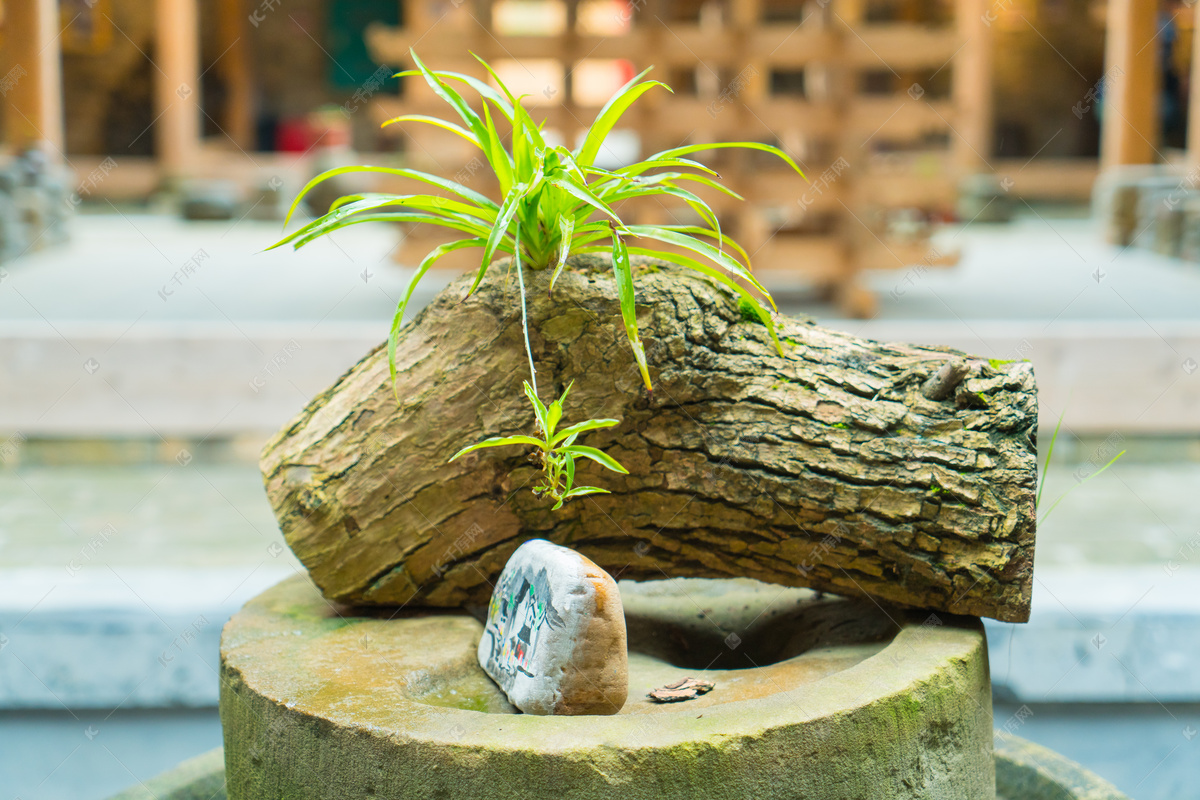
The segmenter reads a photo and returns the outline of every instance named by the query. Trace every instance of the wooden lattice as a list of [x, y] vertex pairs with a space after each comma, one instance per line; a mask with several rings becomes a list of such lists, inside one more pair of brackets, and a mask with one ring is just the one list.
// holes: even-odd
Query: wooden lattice
[[[753, 255], [754, 268], [764, 280], [781, 287], [806, 285], [828, 291], [848, 314], [870, 315], [876, 300], [858, 283], [861, 270], [954, 263], [953, 255], [929, 248], [929, 223], [951, 214], [958, 178], [981, 160], [987, 128], [981, 87], [987, 87], [986, 8], [980, 0], [897, 0], [885, 3], [846, 0], [691, 2], [684, 0], [635, 0], [631, 3], [585, 0], [541, 4], [465, 0], [465, 2], [405, 2], [402, 28], [370, 28], [367, 43], [379, 62], [406, 67], [411, 46], [432, 66], [486, 76], [467, 54], [471, 50], [494, 64], [514, 66], [543, 84], [534, 114], [570, 144], [596, 113], [576, 77], [608, 60], [624, 60], [636, 71], [655, 65], [653, 76], [675, 87], [676, 93], [652, 92], [639, 101], [627, 118], [644, 154], [686, 142], [752, 139], [779, 144], [804, 166], [809, 183], [757, 154], [716, 151], [707, 160], [748, 202], [710, 196], [724, 223]], [[403, 132], [408, 162], [462, 179], [481, 192], [496, 192], [466, 142], [419, 126]], [[419, 81], [407, 80], [401, 97], [378, 99], [373, 112], [382, 120], [403, 113], [446, 113], [445, 105]], [[429, 249], [432, 233], [412, 231], [398, 252], [400, 261], [411, 262]], [[543, 35], [516, 35], [505, 30], [505, 20], [523, 12], [544, 28]], [[642, 221], [680, 217], [680, 209], [661, 207], [627, 210]]]

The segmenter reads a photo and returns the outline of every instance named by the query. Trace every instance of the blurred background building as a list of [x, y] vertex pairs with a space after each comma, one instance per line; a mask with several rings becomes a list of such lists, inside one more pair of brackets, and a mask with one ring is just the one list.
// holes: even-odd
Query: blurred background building
[[[1200, 59], [1194, 58], [1197, 3], [1143, 0], [0, 0], [0, 793], [22, 798], [100, 798], [218, 744], [216, 645], [222, 623], [245, 599], [299, 568], [279, 536], [254, 463], [263, 441], [382, 337], [416, 260], [439, 240], [428, 230], [360, 226], [296, 252], [269, 251], [296, 190], [323, 168], [355, 163], [420, 167], [494, 193], [481, 165], [452, 135], [382, 123], [402, 113], [445, 114], [421, 81], [392, 75], [411, 66], [410, 47], [432, 66], [485, 76], [467, 51], [488, 59], [559, 142], [572, 143], [613, 91], [647, 66], [675, 91], [647, 94], [606, 145], [613, 164], [690, 141], [751, 139], [780, 145], [804, 166], [808, 183], [754, 156], [703, 155], [747, 201], [720, 204], [721, 224], [745, 245], [784, 309], [867, 337], [947, 344], [992, 359], [1031, 359], [1041, 388], [1043, 443], [1062, 417], [1044, 505], [1077, 487], [1040, 530], [1033, 620], [1023, 627], [988, 623], [998, 726], [1060, 750], [1139, 798], [1195, 797], [1200, 771], [1200, 374]], [[626, 209], [643, 220], [687, 219], [685, 210], [660, 206]], [[399, 189], [403, 184], [383, 178], [340, 188]], [[329, 192], [314, 194], [301, 215], [328, 208]], [[1126, 455], [1095, 481], [1086, 480], [1122, 450]]]

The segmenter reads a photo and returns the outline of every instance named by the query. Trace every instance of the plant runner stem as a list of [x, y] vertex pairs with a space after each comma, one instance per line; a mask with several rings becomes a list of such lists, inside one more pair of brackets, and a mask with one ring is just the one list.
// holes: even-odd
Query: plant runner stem
[[531, 383], [534, 394], [538, 395], [538, 389], [536, 381], [536, 371], [530, 343], [527, 314], [526, 294], [520, 255], [520, 232], [518, 227], [515, 236], [514, 258], [521, 295], [522, 322], [526, 351], [529, 361], [531, 376]]

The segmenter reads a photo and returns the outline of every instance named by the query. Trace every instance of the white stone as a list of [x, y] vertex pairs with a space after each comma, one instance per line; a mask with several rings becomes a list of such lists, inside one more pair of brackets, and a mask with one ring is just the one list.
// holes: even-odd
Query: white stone
[[487, 621], [478, 648], [479, 663], [519, 710], [529, 714], [616, 714], [624, 704], [628, 687], [627, 645], [623, 608], [615, 581], [605, 571], [577, 552], [542, 540], [530, 540], [519, 547], [510, 558], [498, 580], [490, 603]]

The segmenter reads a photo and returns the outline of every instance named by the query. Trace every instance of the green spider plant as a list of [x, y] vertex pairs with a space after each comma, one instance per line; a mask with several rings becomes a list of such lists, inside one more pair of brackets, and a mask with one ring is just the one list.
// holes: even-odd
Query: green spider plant
[[574, 486], [575, 458], [580, 457], [590, 459], [610, 470], [624, 474], [629, 473], [619, 462], [596, 448], [574, 444], [579, 435], [587, 431], [615, 426], [620, 422], [615, 419], [593, 419], [572, 425], [559, 431], [557, 427], [562, 418], [564, 402], [574, 382], [568, 385], [559, 399], [554, 401], [547, 407], [538, 397], [534, 388], [526, 380], [524, 390], [533, 407], [540, 438], [521, 435], [490, 438], [462, 449], [449, 460], [453, 461], [466, 453], [485, 448], [524, 445], [536, 447], [534, 456], [543, 469], [543, 482], [532, 490], [536, 496], [544, 495], [556, 501], [551, 510], [558, 510], [567, 499], [593, 494], [608, 494], [609, 490], [588, 486]]
[[[795, 162], [777, 147], [755, 142], [727, 142], [685, 145], [664, 150], [634, 164], [608, 171], [595, 163], [607, 137], [633, 102], [654, 87], [670, 88], [656, 80], [641, 81], [648, 69], [623, 86], [602, 108], [577, 148], [548, 145], [540, 126], [484, 60], [475, 55], [498, 88], [465, 74], [431, 70], [410, 50], [416, 69], [399, 72], [396, 77], [419, 75], [453, 110], [462, 124], [426, 115], [406, 114], [384, 123], [415, 123], [433, 125], [463, 139], [481, 151], [498, 181], [501, 197], [498, 202], [453, 180], [413, 169], [355, 165], [329, 170], [310, 181], [297, 197], [288, 215], [289, 220], [303, 196], [321, 181], [349, 172], [385, 173], [422, 182], [443, 194], [356, 194], [340, 198], [328, 213], [290, 233], [272, 247], [291, 243], [296, 249], [323, 235], [357, 223], [377, 221], [432, 224], [466, 235], [436, 247], [422, 259], [394, 316], [388, 340], [389, 369], [394, 383], [396, 346], [406, 307], [422, 277], [445, 255], [468, 247], [482, 250], [482, 259], [470, 291], [475, 291], [497, 254], [511, 255], [517, 271], [552, 269], [550, 292], [570, 255], [610, 252], [625, 331], [647, 390], [652, 386], [636, 320], [631, 255], [655, 257], [690, 268], [735, 292], [766, 326], [779, 349], [773, 317], [774, 301], [750, 271], [747, 253], [723, 233], [712, 207], [687, 187], [706, 187], [741, 200], [740, 196], [720, 183], [718, 173], [687, 155], [722, 148], [755, 149], [775, 154], [803, 176]], [[639, 198], [677, 199], [692, 207], [704, 225], [627, 225], [613, 208], [620, 202]], [[464, 86], [480, 96], [477, 112], [454, 86]]]

